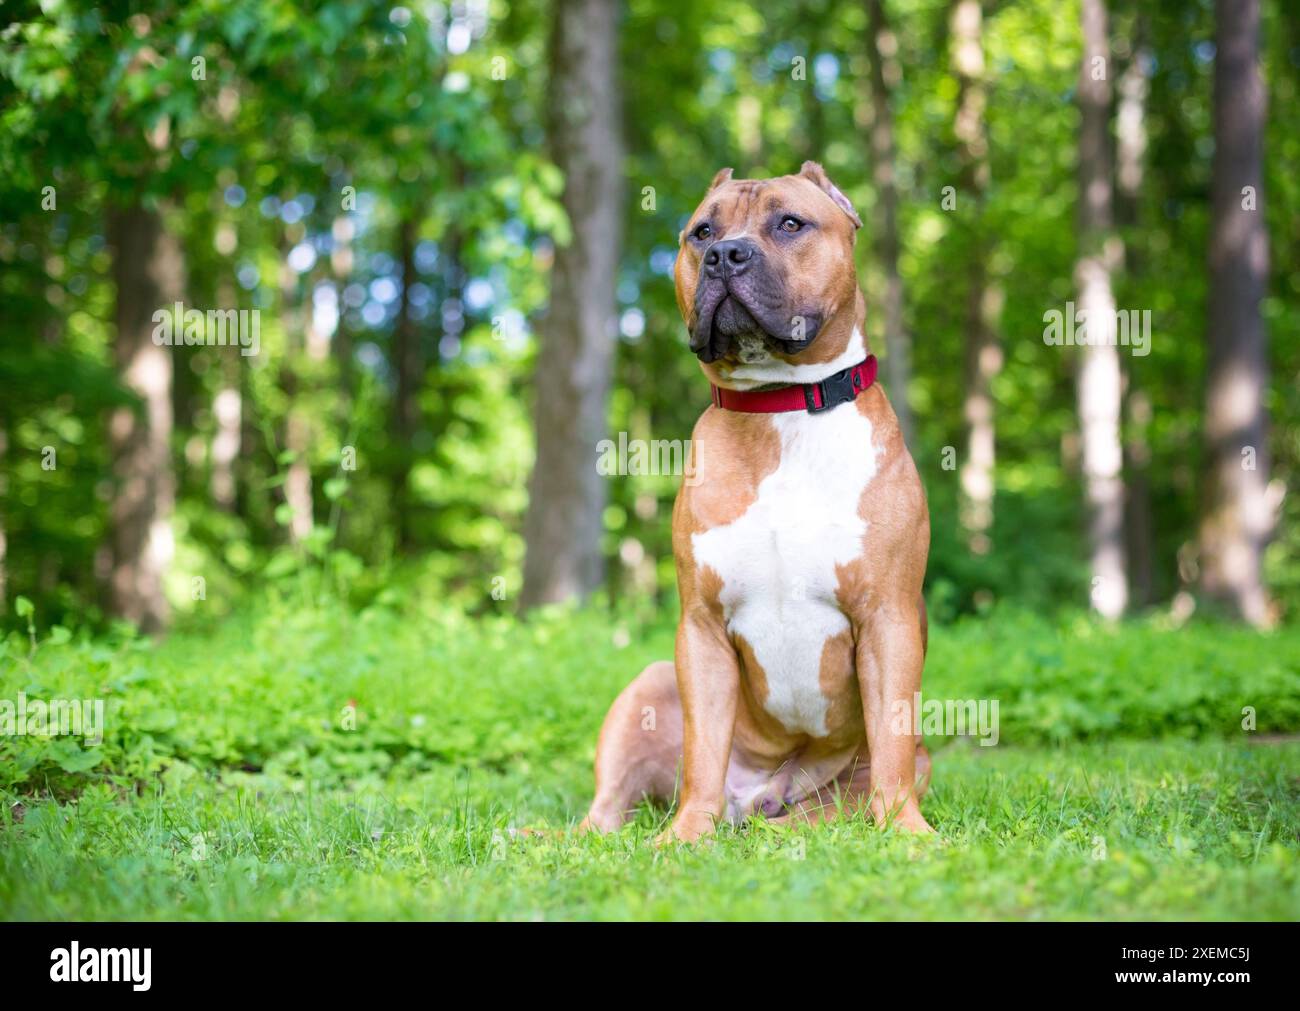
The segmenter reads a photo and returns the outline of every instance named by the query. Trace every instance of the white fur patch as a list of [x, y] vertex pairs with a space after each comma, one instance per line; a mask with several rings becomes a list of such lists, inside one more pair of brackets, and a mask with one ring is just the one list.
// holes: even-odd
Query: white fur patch
[[774, 357], [764, 349], [764, 356], [760, 358], [746, 355], [746, 346], [742, 340], [740, 355], [743, 363], [722, 374], [727, 386], [739, 390], [751, 390], [764, 385], [817, 382], [835, 373], [859, 363], [866, 357], [865, 341], [861, 332], [855, 327], [844, 351], [830, 362], [818, 364], [790, 364]]
[[771, 416], [782, 443], [779, 467], [760, 483], [756, 499], [742, 516], [731, 523], [692, 535], [695, 563], [713, 568], [722, 579], [721, 601], [729, 632], [744, 637], [763, 669], [769, 689], [765, 707], [789, 732], [826, 737], [828, 701], [820, 687], [820, 664], [825, 640], [849, 628], [836, 597], [836, 567], [861, 555], [867, 525], [858, 512], [860, 496], [877, 471], [877, 449], [872, 445], [873, 425], [849, 402], [819, 415], [798, 411]]

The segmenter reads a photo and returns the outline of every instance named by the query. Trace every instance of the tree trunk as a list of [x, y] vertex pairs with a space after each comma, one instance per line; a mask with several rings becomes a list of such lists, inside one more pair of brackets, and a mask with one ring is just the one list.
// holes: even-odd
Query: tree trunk
[[1123, 465], [1126, 475], [1126, 493], [1124, 523], [1127, 572], [1131, 601], [1137, 607], [1150, 606], [1155, 600], [1153, 549], [1155, 533], [1151, 504], [1150, 462], [1151, 458], [1149, 432], [1153, 414], [1150, 398], [1143, 390], [1129, 388], [1126, 397], [1127, 431], [1125, 440]]
[[[1118, 191], [1116, 216], [1122, 226], [1136, 225], [1139, 199], [1145, 172], [1145, 157], [1147, 145], [1147, 102], [1149, 90], [1147, 63], [1152, 57], [1144, 45], [1138, 44], [1133, 46], [1133, 54], [1118, 83], [1118, 100], [1116, 121], [1117, 153], [1116, 178]], [[1133, 33], [1140, 38], [1146, 33], [1140, 21]]]
[[[285, 447], [293, 454], [286, 473], [284, 485], [285, 499], [291, 510], [289, 529], [292, 541], [296, 544], [302, 543], [310, 533], [314, 524], [314, 509], [310, 463], [308, 456], [310, 448], [310, 424], [303, 411], [291, 405], [286, 422]], [[285, 389], [290, 398], [296, 399], [299, 386], [296, 375], [290, 373]]]
[[215, 505], [224, 511], [235, 512], [237, 503], [236, 494], [235, 463], [240, 453], [241, 433], [242, 399], [236, 378], [220, 388], [213, 399], [213, 413], [216, 426], [211, 445], [211, 470], [210, 489]]
[[981, 0], [956, 0], [950, 15], [952, 65], [959, 89], [954, 129], [962, 168], [962, 199], [972, 203], [968, 219], [975, 239], [968, 261], [964, 417], [967, 428], [967, 450], [960, 474], [962, 496], [959, 513], [971, 550], [981, 555], [990, 551], [995, 485], [995, 435], [992, 384], [1001, 367], [1001, 352], [996, 335], [996, 319], [1001, 303], [1001, 290], [988, 279], [987, 260], [989, 252], [982, 222], [983, 206], [990, 175], [985, 117], [986, 91], [982, 28], [983, 10]]
[[915, 452], [913, 416], [908, 397], [912, 371], [912, 345], [903, 320], [904, 293], [899, 269], [898, 192], [896, 174], [897, 154], [895, 140], [891, 88], [901, 73], [896, 59], [897, 38], [890, 29], [882, 0], [867, 0], [868, 48], [871, 68], [869, 77], [872, 118], [869, 135], [877, 200], [876, 254], [884, 277], [883, 312], [885, 363], [892, 403], [905, 439]]
[[818, 95], [815, 80], [815, 63], [821, 48], [821, 41], [827, 18], [832, 8], [815, 0], [800, 0], [792, 12], [797, 30], [806, 41], [806, 49], [800, 54], [807, 60], [804, 68], [807, 78], [799, 89], [803, 103], [802, 124], [805, 142], [803, 155], [799, 160], [814, 160], [819, 162], [825, 158], [828, 138], [825, 105]]
[[1268, 272], [1268, 241], [1264, 222], [1262, 152], [1266, 97], [1259, 62], [1259, 0], [1220, 0], [1216, 4], [1216, 35], [1212, 217], [1209, 251], [1208, 391], [1205, 434], [1209, 458], [1209, 473], [1200, 532], [1200, 580], [1202, 592], [1226, 605], [1235, 615], [1256, 626], [1270, 625], [1275, 617], [1262, 578], [1262, 555], [1275, 523], [1275, 502], [1268, 486], [1269, 460], [1264, 399], [1267, 383], [1267, 340], [1260, 309]]
[[354, 398], [353, 340], [347, 317], [348, 310], [343, 299], [345, 290], [350, 282], [354, 265], [354, 254], [352, 246], [354, 227], [352, 220], [345, 214], [341, 214], [333, 220], [332, 231], [334, 246], [330, 258], [330, 265], [338, 295], [338, 321], [332, 344], [338, 369], [340, 396], [338, 415], [340, 425], [346, 428], [346, 421], [350, 417]]
[[588, 594], [599, 586], [604, 574], [600, 546], [607, 489], [595, 465], [596, 444], [605, 435], [607, 402], [616, 336], [616, 275], [622, 232], [621, 176], [623, 151], [619, 120], [617, 4], [602, 0], [557, 0], [551, 36], [550, 143], [553, 158], [565, 173], [564, 205], [572, 228], [572, 242], [556, 251], [549, 312], [541, 327], [535, 388], [536, 461], [530, 484], [530, 502], [525, 524], [526, 552], [522, 605], [526, 607]]
[[[222, 377], [220, 386], [211, 404], [215, 428], [210, 449], [211, 472], [210, 477], [210, 491], [214, 502], [221, 510], [234, 513], [237, 508], [237, 486], [235, 467], [241, 451], [243, 402], [239, 374], [245, 367], [244, 357], [236, 354], [226, 354], [215, 364]], [[224, 308], [238, 308], [232, 284], [227, 281], [219, 285], [218, 304]]]
[[110, 416], [109, 437], [112, 466], [117, 488], [111, 510], [112, 567], [110, 577], [110, 607], [114, 615], [131, 621], [150, 634], [165, 628], [171, 616], [162, 584], [173, 546], [170, 518], [174, 502], [174, 479], [171, 456], [173, 349], [153, 343], [153, 314], [159, 309], [169, 310], [183, 295], [183, 259], [175, 238], [167, 233], [158, 214], [138, 204], [109, 211], [108, 236], [113, 252], [113, 273], [116, 293], [114, 358], [120, 383], [141, 400], [140, 409], [118, 408]]
[[396, 464], [393, 476], [393, 498], [396, 514], [397, 547], [403, 551], [409, 550], [413, 540], [411, 520], [412, 503], [409, 488], [409, 479], [413, 458], [413, 444], [420, 422], [418, 395], [423, 379], [423, 360], [418, 333], [411, 313], [410, 290], [415, 281], [414, 249], [416, 236], [416, 221], [408, 215], [401, 222], [398, 229], [398, 256], [402, 277], [399, 310], [395, 325], [393, 359], [396, 378], [392, 421], [396, 444]]
[[270, 500], [261, 481], [252, 479], [252, 475], [258, 471], [259, 454], [265, 445], [263, 429], [256, 412], [258, 406], [254, 392], [252, 368], [240, 367], [237, 384], [240, 401], [240, 441], [238, 458], [235, 465], [236, 479], [236, 513], [253, 524], [268, 524], [272, 522]]
[[[1126, 490], [1124, 520], [1126, 569], [1131, 606], [1144, 607], [1155, 603], [1154, 558], [1154, 524], [1151, 501], [1149, 428], [1153, 417], [1150, 396], [1136, 385], [1135, 375], [1130, 373], [1124, 386], [1124, 412], [1126, 420], [1122, 463]], [[1130, 62], [1119, 79], [1116, 124], [1116, 219], [1122, 227], [1136, 226], [1145, 168], [1145, 153], [1147, 144], [1146, 107], [1149, 85], [1146, 68], [1150, 55], [1142, 45], [1135, 44]], [[1122, 249], [1123, 268], [1131, 274], [1140, 269], [1130, 249]], [[1145, 34], [1140, 18], [1134, 28], [1135, 42]]]
[[1107, 12], [1103, 0], [1082, 0], [1083, 55], [1077, 92], [1081, 115], [1079, 150], [1079, 226], [1080, 254], [1075, 270], [1080, 315], [1086, 317], [1086, 337], [1077, 378], [1077, 394], [1081, 431], [1083, 475], [1088, 516], [1092, 607], [1106, 619], [1122, 615], [1128, 598], [1124, 543], [1124, 495], [1120, 433], [1122, 384], [1119, 354], [1115, 342], [1115, 303], [1111, 287], [1111, 273], [1118, 255], [1118, 243], [1113, 234], [1112, 158], [1108, 129], [1111, 96]]
[[293, 544], [302, 544], [314, 526], [314, 508], [309, 453], [311, 437], [311, 422], [297, 402], [301, 384], [295, 360], [299, 351], [306, 344], [307, 310], [301, 295], [298, 274], [288, 265], [287, 250], [282, 250], [281, 279], [281, 308], [285, 321], [285, 351], [280, 373], [280, 384], [288, 404], [285, 422], [284, 445], [291, 454], [283, 486], [283, 494], [290, 511], [289, 531]]
[[[345, 213], [341, 213], [333, 219], [331, 232], [335, 243], [330, 256], [330, 268], [337, 297], [337, 322], [331, 345], [337, 370], [339, 392], [333, 416], [343, 446], [351, 446], [359, 428], [355, 420], [356, 382], [354, 342], [345, 294], [351, 282], [355, 259], [352, 243], [356, 232], [353, 220]], [[346, 544], [349, 531], [349, 512], [337, 502], [333, 515], [336, 542]]]

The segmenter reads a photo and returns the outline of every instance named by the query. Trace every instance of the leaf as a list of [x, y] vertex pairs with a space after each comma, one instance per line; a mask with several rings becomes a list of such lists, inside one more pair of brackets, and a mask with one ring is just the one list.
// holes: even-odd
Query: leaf
[[292, 573], [300, 567], [299, 560], [291, 553], [286, 551], [277, 554], [265, 567], [264, 574], [268, 579], [276, 579]]
[[30, 599], [24, 596], [20, 595], [15, 598], [15, 611], [19, 617], [30, 618], [34, 615], [34, 606]]
[[55, 752], [55, 763], [64, 771], [70, 773], [85, 773], [101, 763], [104, 754], [98, 749], [83, 749], [74, 742], [68, 741]]

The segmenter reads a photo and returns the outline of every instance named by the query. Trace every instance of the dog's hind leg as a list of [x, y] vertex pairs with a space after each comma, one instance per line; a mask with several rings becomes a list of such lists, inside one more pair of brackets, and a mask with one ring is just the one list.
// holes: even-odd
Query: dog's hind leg
[[650, 664], [619, 695], [608, 712], [599, 735], [595, 765], [596, 794], [588, 814], [578, 829], [608, 832], [621, 828], [636, 805], [646, 798], [671, 802], [675, 793], [683, 748], [683, 720], [673, 662], [662, 661]]

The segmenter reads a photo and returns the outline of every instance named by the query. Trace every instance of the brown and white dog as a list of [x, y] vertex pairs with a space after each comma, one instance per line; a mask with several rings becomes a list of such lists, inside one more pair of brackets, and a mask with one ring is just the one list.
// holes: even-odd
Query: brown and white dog
[[617, 697], [602, 726], [595, 765], [596, 795], [582, 828], [616, 830], [645, 796], [669, 802], [680, 792], [675, 819], [659, 841], [693, 841], [721, 822], [760, 813], [773, 818], [819, 820], [866, 809], [878, 822], [929, 833], [918, 803], [929, 780], [929, 757], [906, 717], [921, 681], [927, 631], [922, 585], [929, 544], [929, 516], [922, 485], [888, 399], [877, 384], [864, 339], [865, 302], [857, 284], [853, 248], [860, 219], [817, 163], [806, 162], [799, 174], [764, 180], [733, 180], [731, 168], [720, 171], [682, 234], [676, 269], [676, 298], [715, 398], [693, 429], [694, 480], [682, 485], [673, 512], [673, 540], [682, 610], [673, 662], [652, 663]]

